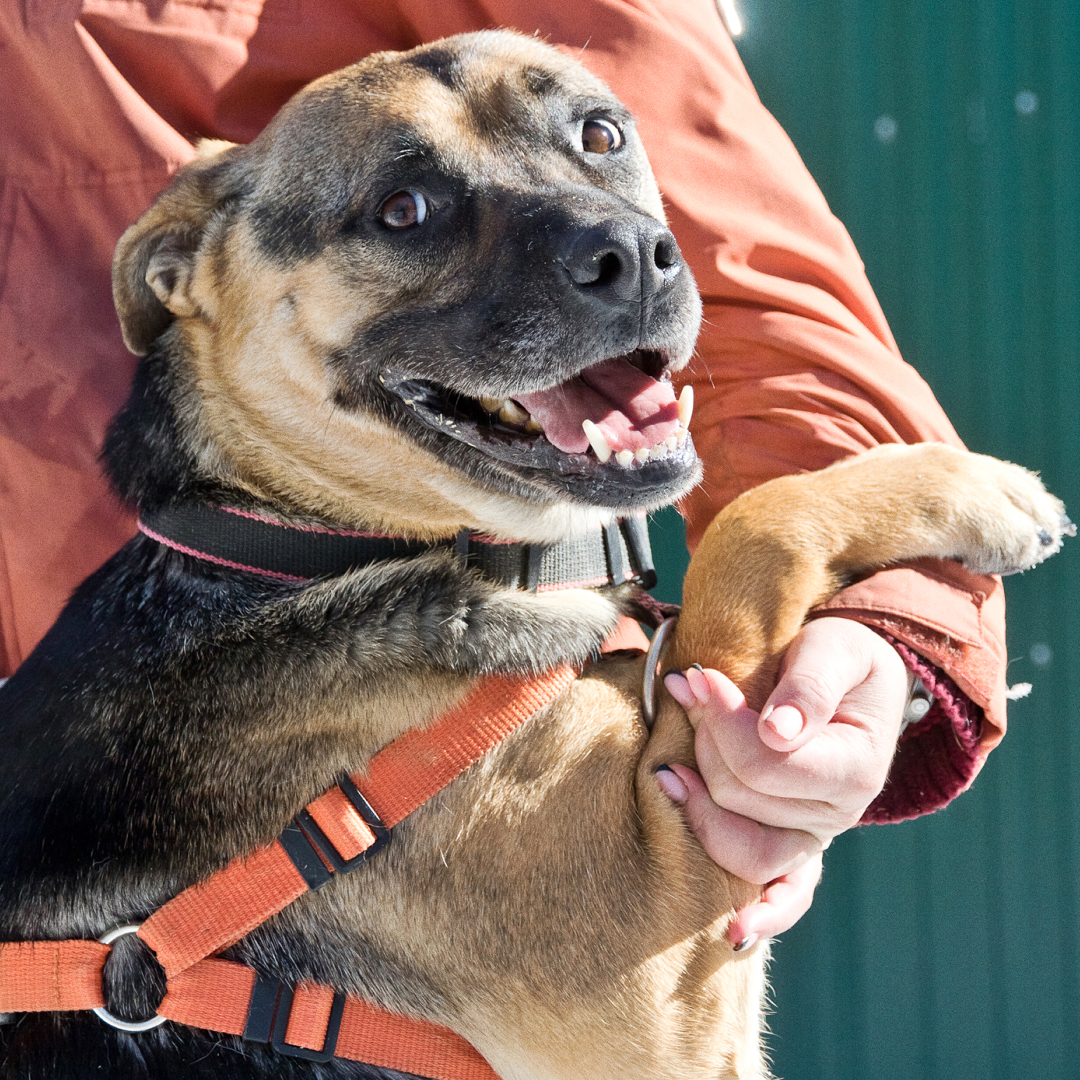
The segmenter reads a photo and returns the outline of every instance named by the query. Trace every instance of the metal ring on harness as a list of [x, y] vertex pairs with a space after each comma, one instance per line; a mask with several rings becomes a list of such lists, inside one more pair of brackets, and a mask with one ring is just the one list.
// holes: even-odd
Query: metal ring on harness
[[645, 658], [642, 694], [642, 718], [647, 728], [652, 729], [656, 718], [656, 678], [667, 646], [670, 642], [672, 633], [678, 622], [678, 617], [673, 617], [664, 620], [655, 631]]
[[[104, 1022], [117, 1029], [129, 1032], [140, 1032], [150, 1030], [157, 1027], [166, 1022], [166, 1016], [156, 1015], [147, 1020], [138, 1022], [130, 1022], [119, 1019], [113, 1015], [104, 1007], [96, 1007], [92, 1011]], [[137, 933], [140, 928], [141, 924], [129, 924], [115, 928], [98, 939], [100, 943], [110, 945], [120, 937]]]

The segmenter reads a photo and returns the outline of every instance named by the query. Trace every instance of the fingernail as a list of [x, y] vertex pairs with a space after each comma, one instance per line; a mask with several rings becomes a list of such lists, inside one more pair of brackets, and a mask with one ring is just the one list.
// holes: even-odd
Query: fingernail
[[733, 946], [733, 952], [743, 952], [753, 947], [759, 941], [759, 935], [756, 933], [752, 933]]
[[687, 800], [689, 793], [687, 787], [667, 764], [661, 764], [655, 771], [657, 781], [663, 792], [676, 803], [682, 804]]
[[780, 738], [789, 741], [795, 738], [802, 732], [804, 725], [804, 719], [799, 711], [791, 706], [781, 706], [772, 710], [767, 716], [766, 721], [773, 729]]
[[711, 694], [710, 685], [704, 674], [700, 665], [694, 664], [685, 670], [684, 674], [691, 691], [699, 703], [704, 704], [709, 701]]

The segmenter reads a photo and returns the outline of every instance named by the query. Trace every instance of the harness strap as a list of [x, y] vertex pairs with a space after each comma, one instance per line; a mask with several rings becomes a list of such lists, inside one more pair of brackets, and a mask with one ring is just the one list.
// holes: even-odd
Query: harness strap
[[[390, 1013], [352, 996], [339, 995], [329, 986], [302, 982], [290, 993], [275, 980], [262, 980], [252, 967], [220, 959], [203, 959], [170, 980], [157, 1014], [185, 1025], [274, 1044], [284, 1054], [318, 1060], [338, 1057], [439, 1080], [499, 1080], [492, 1068], [468, 1042], [450, 1030], [425, 1020]], [[0, 1012], [70, 1011], [103, 1008], [102, 971], [111, 947], [94, 941], [69, 940], [0, 944]]]
[[102, 972], [105, 961], [111, 951], [110, 946], [95, 941], [68, 940], [24, 942], [0, 944], [0, 1013], [31, 1011], [57, 1011], [91, 1009], [104, 1006]]
[[273, 981], [263, 981], [247, 966], [219, 959], [203, 959], [172, 980], [158, 1014], [191, 1026], [241, 1036], [249, 1040], [269, 1042], [288, 1055], [323, 1061], [338, 1057], [440, 1080], [498, 1080], [496, 1072], [468, 1042], [448, 1029], [424, 1020], [390, 1013], [352, 996], [337, 995], [331, 987], [304, 981], [289, 993]]
[[[236, 859], [204, 881], [189, 887], [144, 921], [138, 935], [154, 950], [168, 977], [233, 944], [310, 889], [321, 887], [335, 872], [312, 843], [315, 822], [344, 864], [373, 849], [377, 837], [341, 784], [314, 800], [269, 847]], [[392, 827], [462, 773], [563, 690], [576, 678], [575, 670], [565, 665], [537, 678], [494, 675], [482, 681], [454, 708], [425, 729], [409, 729], [372, 758], [366, 774], [348, 778], [388, 829]]]
[[[537, 678], [492, 676], [477, 684], [460, 703], [425, 729], [410, 729], [370, 759], [366, 775], [346, 777], [299, 813], [276, 841], [257, 852], [236, 859], [204, 881], [185, 890], [151, 915], [137, 933], [155, 952], [167, 975], [167, 992], [156, 1015], [182, 1023], [273, 1044], [281, 1053], [325, 1062], [336, 1056], [441, 1080], [499, 1080], [482, 1056], [458, 1035], [431, 1022], [394, 1014], [320, 984], [302, 983], [290, 989], [242, 964], [209, 957], [234, 943], [304, 893], [359, 865], [387, 841], [390, 829], [452, 781], [575, 681], [576, 670], [566, 665]], [[104, 1008], [102, 974], [112, 946], [91, 940], [0, 943], [0, 1012], [62, 1011]]]

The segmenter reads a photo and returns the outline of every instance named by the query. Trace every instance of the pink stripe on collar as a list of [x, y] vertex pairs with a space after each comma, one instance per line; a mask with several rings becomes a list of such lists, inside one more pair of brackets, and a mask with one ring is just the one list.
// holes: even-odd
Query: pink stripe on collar
[[332, 535], [363, 538], [382, 539], [405, 539], [396, 535], [373, 532], [354, 531], [339, 529], [334, 529], [322, 526], [286, 523], [276, 519], [251, 512], [221, 505], [220, 509], [228, 513], [287, 529]]
[[213, 556], [207, 553], [188, 547], [158, 533], [146, 526], [140, 519], [136, 522], [139, 531], [158, 542], [174, 550], [218, 565], [249, 572], [283, 581], [304, 582], [311, 579], [263, 569]]

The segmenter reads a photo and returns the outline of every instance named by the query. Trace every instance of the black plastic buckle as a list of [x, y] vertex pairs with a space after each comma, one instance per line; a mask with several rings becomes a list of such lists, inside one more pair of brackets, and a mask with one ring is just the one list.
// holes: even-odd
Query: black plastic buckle
[[362, 852], [350, 859], [343, 859], [307, 810], [303, 810], [295, 817], [312, 843], [316, 845], [336, 873], [347, 873], [364, 863], [384, 848], [390, 842], [391, 832], [349, 777], [345, 775], [338, 781], [338, 785], [375, 836], [374, 843]]
[[252, 992], [243, 1036], [245, 1040], [269, 1043], [279, 1052], [287, 1056], [323, 1063], [331, 1061], [335, 1054], [347, 994], [340, 991], [335, 992], [331, 1008], [323, 1047], [317, 1051], [287, 1043], [285, 1039], [295, 993], [295, 986], [290, 986], [277, 979], [259, 974]]
[[301, 828], [295, 818], [279, 835], [278, 839], [292, 863], [304, 879], [309, 889], [313, 891], [318, 890], [330, 880], [333, 874], [320, 857], [314, 845]]
[[646, 590], [651, 589], [657, 584], [657, 576], [652, 556], [647, 518], [631, 516], [619, 520], [618, 527], [626, 544], [635, 580]]
[[245, 1026], [242, 1036], [244, 1040], [265, 1043], [270, 1043], [274, 1030], [274, 1018], [282, 985], [276, 978], [257, 973], [248, 1008]]
[[271, 1045], [283, 1055], [324, 1063], [331, 1061], [334, 1057], [346, 999], [345, 992], [335, 991], [323, 1046], [321, 1050], [313, 1050], [287, 1043], [285, 1038], [296, 988], [284, 984], [281, 988]]

